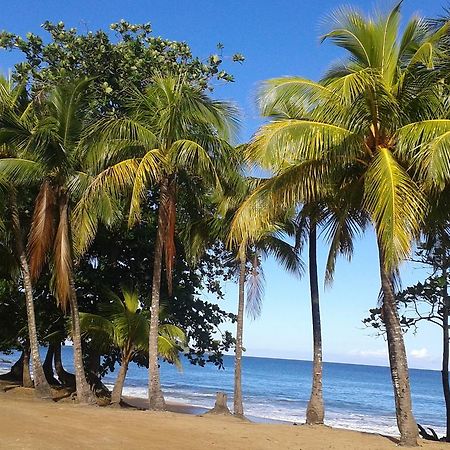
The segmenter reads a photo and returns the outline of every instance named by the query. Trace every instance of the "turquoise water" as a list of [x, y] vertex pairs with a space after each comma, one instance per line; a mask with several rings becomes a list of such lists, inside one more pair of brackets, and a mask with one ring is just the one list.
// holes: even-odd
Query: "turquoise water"
[[[330, 363], [324, 363], [324, 395], [326, 406], [326, 424], [338, 427], [394, 435], [398, 434], [394, 412], [394, 404], [389, 369], [385, 367]], [[246, 415], [262, 420], [272, 419], [302, 423], [305, 419], [305, 413], [310, 388], [312, 367], [310, 361], [301, 361], [265, 358], [243, 357], [243, 379], [244, 407]], [[229, 399], [229, 406], [232, 406], [233, 368], [233, 356], [225, 356], [224, 360], [225, 370], [218, 370], [215, 366], [199, 367], [183, 361], [183, 371], [179, 372], [175, 367], [165, 364], [161, 365], [161, 380], [166, 400], [209, 409], [214, 405], [215, 393], [221, 391], [227, 392]], [[410, 374], [413, 398], [413, 407], [417, 421], [424, 426], [431, 426], [440, 434], [444, 433], [445, 413], [439, 372], [435, 371], [411, 369]], [[131, 365], [128, 373], [124, 394], [132, 396], [147, 397], [147, 369]], [[71, 347], [63, 347], [63, 359], [67, 370], [72, 370]], [[108, 386], [113, 384], [116, 372], [106, 376], [104, 381]], [[0, 368], [6, 369], [7, 364], [1, 363]], [[14, 356], [4, 357], [13, 361]]]

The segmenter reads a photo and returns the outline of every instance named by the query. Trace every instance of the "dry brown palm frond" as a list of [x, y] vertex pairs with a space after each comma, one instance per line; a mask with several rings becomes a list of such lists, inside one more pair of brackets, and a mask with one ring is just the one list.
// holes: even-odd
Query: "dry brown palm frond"
[[33, 281], [38, 278], [45, 263], [47, 255], [53, 241], [55, 232], [55, 206], [56, 198], [54, 190], [48, 181], [44, 181], [36, 199], [35, 207], [32, 220], [28, 244], [28, 250], [30, 262], [30, 270]]
[[51, 284], [52, 290], [57, 300], [57, 304], [66, 313], [71, 293], [71, 280], [72, 262], [69, 232], [68, 203], [67, 199], [63, 197], [60, 201], [58, 226], [55, 238], [53, 257], [53, 274]]

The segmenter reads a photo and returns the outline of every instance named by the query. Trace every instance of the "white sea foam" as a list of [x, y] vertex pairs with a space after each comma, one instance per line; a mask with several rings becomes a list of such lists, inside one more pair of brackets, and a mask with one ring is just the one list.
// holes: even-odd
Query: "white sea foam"
[[[325, 424], [336, 428], [349, 429], [365, 432], [376, 433], [394, 436], [398, 436], [398, 430], [396, 426], [396, 421], [394, 416], [388, 416], [351, 413], [345, 413], [334, 411], [327, 411], [326, 414]], [[279, 403], [271, 404], [269, 401], [263, 402], [258, 399], [248, 399], [245, 404], [245, 413], [256, 420], [267, 421], [281, 421], [286, 422], [301, 423], [305, 421], [306, 408], [288, 408]], [[215, 394], [211, 393], [170, 389], [166, 391], [165, 399], [169, 401], [200, 408], [213, 408]], [[147, 387], [124, 387], [124, 395], [145, 398], [147, 397]], [[445, 434], [445, 429], [441, 427], [433, 427], [438, 434]], [[425, 427], [430, 425], [423, 424]]]
[[[390, 435], [398, 435], [389, 382], [388, 373], [383, 382], [376, 380], [378, 384], [368, 385], [354, 381], [350, 382], [346, 372], [339, 378], [339, 372], [333, 377], [328, 377], [328, 396], [325, 423], [333, 427]], [[278, 371], [284, 378], [273, 381], [272, 363], [262, 377], [261, 371], [254, 375], [253, 381], [244, 386], [244, 405], [246, 415], [254, 421], [282, 421], [300, 423], [305, 422], [305, 412], [308, 395], [310, 371], [295, 369], [292, 373], [292, 379], [286, 379], [291, 372], [282, 368]], [[166, 400], [194, 407], [209, 409], [213, 407], [216, 391], [221, 390], [228, 393], [230, 406], [232, 402], [232, 380], [231, 372], [217, 372], [206, 369], [194, 368], [187, 365], [184, 374], [165, 372], [163, 379], [168, 381], [162, 385]], [[415, 410], [420, 423], [425, 427], [431, 426], [439, 435], [445, 434], [442, 418], [445, 410], [437, 401], [442, 401], [437, 389], [439, 385], [439, 377], [432, 378], [434, 374], [418, 372], [416, 375], [427, 378], [415, 380], [416, 396]], [[147, 371], [143, 368], [131, 370], [124, 391], [124, 395], [142, 398], [147, 398]], [[353, 367], [342, 365], [328, 366], [336, 371], [345, 369], [350, 373], [357, 369], [371, 379], [384, 370], [379, 368]], [[112, 389], [116, 374], [107, 375], [105, 382], [108, 388]], [[0, 373], [8, 372], [10, 364], [0, 360]], [[257, 369], [265, 360], [252, 361]], [[370, 404], [366, 403], [367, 398], [373, 398], [374, 402]], [[252, 380], [252, 373], [248, 373], [246, 380]], [[430, 382], [437, 388], [430, 390]], [[200, 377], [199, 370], [204, 370]], [[286, 392], [293, 393], [289, 397]], [[429, 397], [435, 392], [435, 397]]]

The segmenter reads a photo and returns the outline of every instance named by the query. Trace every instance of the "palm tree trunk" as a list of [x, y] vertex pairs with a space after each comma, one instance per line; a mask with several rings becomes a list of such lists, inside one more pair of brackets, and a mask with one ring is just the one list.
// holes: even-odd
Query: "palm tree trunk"
[[[70, 307], [72, 332], [73, 350], [77, 398], [78, 402], [84, 404], [92, 404], [96, 403], [95, 397], [86, 379], [83, 360], [81, 334], [77, 296], [73, 276], [72, 265], [66, 269], [69, 283], [69, 292], [68, 299]], [[69, 201], [67, 195], [60, 193], [59, 206], [59, 220], [65, 220], [67, 224], [70, 224], [69, 215]], [[69, 241], [70, 231], [69, 228], [64, 232], [67, 233], [66, 240]], [[67, 251], [69, 252], [68, 257], [72, 264], [72, 255], [70, 248]]]
[[43, 364], [43, 368], [46, 379], [49, 384], [58, 386], [61, 384], [56, 379], [54, 375], [53, 364], [55, 345], [51, 343], [49, 343], [46, 356]]
[[81, 331], [80, 326], [78, 306], [76, 294], [72, 274], [70, 276], [71, 291], [70, 300], [70, 306], [72, 329], [72, 335], [75, 373], [77, 399], [79, 403], [86, 404], [95, 404], [96, 402], [95, 397], [86, 379], [83, 360], [82, 349]]
[[324, 423], [324, 405], [323, 398], [322, 375], [323, 371], [322, 362], [322, 348], [321, 325], [319, 297], [317, 261], [317, 229], [315, 221], [311, 218], [310, 222], [309, 241], [309, 270], [311, 301], [313, 336], [313, 368], [312, 389], [306, 412], [306, 423], [311, 425]]
[[22, 383], [23, 387], [29, 388], [33, 388], [34, 387], [30, 372], [30, 349], [28, 341], [24, 346], [23, 355], [23, 364], [22, 379]]
[[12, 223], [16, 244], [16, 250], [19, 257], [25, 295], [29, 341], [31, 350], [31, 356], [33, 371], [34, 384], [37, 396], [41, 398], [52, 398], [52, 392], [50, 386], [47, 381], [44, 372], [39, 352], [39, 347], [35, 317], [34, 302], [32, 285], [28, 262], [24, 247], [17, 201], [15, 192], [11, 192], [11, 213]]
[[127, 358], [123, 358], [120, 368], [111, 396], [111, 404], [116, 405], [120, 405], [120, 400], [121, 402], [123, 388], [128, 368], [129, 362]]
[[242, 417], [243, 415], [242, 380], [242, 367], [243, 333], [244, 312], [245, 292], [246, 260], [245, 256], [241, 256], [240, 260], [239, 281], [238, 311], [237, 316], [236, 344], [235, 353], [234, 393], [234, 415]]
[[61, 352], [61, 343], [59, 342], [54, 349], [54, 360], [55, 370], [57, 374], [59, 381], [66, 387], [72, 388], [76, 388], [76, 384], [75, 377], [72, 373], [67, 372], [64, 368], [62, 363]]
[[447, 268], [443, 268], [443, 275], [444, 284], [443, 293], [443, 347], [442, 370], [442, 383], [446, 409], [446, 436], [445, 438], [446, 442], [450, 442], [450, 396], [449, 373], [449, 302], [449, 298], [447, 280]]
[[164, 210], [164, 203], [167, 196], [168, 184], [168, 179], [166, 178], [161, 182], [160, 191], [160, 198], [158, 214], [158, 221], [155, 245], [154, 254], [153, 277], [152, 288], [151, 309], [149, 337], [149, 410], [165, 410], [165, 403], [160, 384], [160, 377], [158, 361], [158, 340], [159, 318], [159, 310], [160, 296], [164, 233], [166, 228], [166, 214]]
[[399, 319], [395, 297], [390, 274], [386, 271], [383, 252], [380, 242], [378, 242], [380, 265], [380, 273], [383, 297], [382, 312], [382, 317], [386, 328], [388, 347], [391, 375], [394, 391], [397, 423], [400, 433], [400, 445], [407, 446], [417, 446], [418, 428], [412, 410], [412, 405], [407, 358], [402, 331]]

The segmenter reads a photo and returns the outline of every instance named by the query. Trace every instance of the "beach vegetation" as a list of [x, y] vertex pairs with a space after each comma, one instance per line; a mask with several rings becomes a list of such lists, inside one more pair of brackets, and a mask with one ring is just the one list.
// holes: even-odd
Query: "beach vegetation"
[[[138, 353], [144, 353], [144, 357], [148, 355], [149, 315], [148, 311], [143, 310], [139, 298], [138, 291], [122, 288], [120, 296], [108, 291], [105, 295], [109, 301], [102, 303], [100, 309], [100, 314], [80, 313], [80, 326], [82, 333], [90, 339], [95, 348], [99, 350], [106, 347], [105, 353], [109, 351], [110, 346], [117, 348], [120, 352], [120, 368], [111, 395], [111, 404], [120, 404], [124, 384], [129, 364]], [[168, 361], [181, 367], [179, 354], [186, 345], [186, 337], [183, 331], [177, 326], [167, 323], [160, 323], [158, 333], [158, 355]]]
[[[346, 57], [328, 70], [318, 82], [294, 75], [263, 81], [256, 97], [260, 113], [266, 120], [248, 143], [236, 146], [240, 112], [233, 103], [217, 100], [212, 93], [215, 83], [234, 81], [223, 62], [242, 63], [243, 55], [223, 56], [223, 45], [204, 60], [194, 56], [188, 44], [153, 36], [150, 24], [113, 23], [108, 31], [82, 33], [61, 23], [44, 22], [45, 38], [30, 32], [25, 38], [6, 31], [0, 32], [0, 48], [21, 54], [10, 79], [0, 78], [0, 208], [0, 351], [20, 350], [21, 355], [8, 374], [0, 376], [31, 387], [44, 399], [54, 395], [54, 387], [75, 390], [78, 403], [95, 404], [97, 390], [106, 390], [100, 378], [120, 364], [110, 403], [120, 405], [129, 363], [149, 367], [148, 400], [150, 410], [165, 410], [159, 370], [160, 358], [179, 365], [181, 353], [193, 364], [222, 366], [223, 353], [235, 348], [234, 414], [244, 416], [242, 384], [244, 309], [252, 319], [260, 315], [264, 290], [263, 261], [269, 256], [297, 277], [305, 272], [300, 256], [307, 246], [313, 338], [313, 370], [311, 394], [306, 411], [307, 424], [323, 424], [325, 415], [322, 388], [322, 329], [319, 294], [318, 239], [322, 235], [329, 246], [324, 276], [326, 286], [331, 286], [338, 256], [351, 260], [356, 238], [371, 229], [375, 234], [381, 290], [379, 306], [368, 320], [386, 333], [400, 445], [417, 446], [418, 429], [412, 409], [407, 356], [403, 336], [405, 329], [427, 319], [442, 325], [444, 346], [442, 371], [445, 400], [450, 405], [448, 378], [448, 241], [450, 172], [449, 17], [427, 20], [415, 17], [402, 27], [400, 2], [388, 11], [366, 15], [351, 7], [340, 8], [330, 15], [321, 41], [337, 46]], [[424, 242], [418, 255], [436, 271], [426, 282], [396, 293], [402, 262], [408, 259], [417, 242]], [[222, 281], [238, 281], [237, 315], [225, 311], [217, 304], [201, 297], [206, 291], [223, 300]], [[68, 337], [73, 343], [74, 375], [62, 368], [61, 346]], [[236, 337], [220, 328], [226, 322], [236, 322]], [[43, 365], [38, 346], [48, 346]], [[418, 313], [418, 303], [429, 307], [427, 314]], [[406, 315], [412, 305], [417, 315]]]
[[[269, 222], [278, 209], [319, 200], [324, 191], [343, 189], [360, 200], [360, 209], [369, 216], [375, 230], [379, 254], [383, 317], [386, 327], [398, 425], [403, 445], [417, 445], [418, 431], [412, 412], [407, 359], [395, 299], [393, 281], [398, 274], [398, 266], [410, 253], [412, 244], [419, 236], [428, 206], [430, 191], [442, 191], [449, 182], [448, 138], [449, 127], [447, 98], [441, 74], [433, 68], [441, 37], [447, 26], [431, 33], [423, 21], [415, 19], [409, 22], [401, 35], [399, 25], [401, 4], [397, 4], [389, 13], [366, 17], [354, 8], [340, 9], [330, 18], [330, 28], [322, 38], [347, 51], [348, 58], [333, 68], [318, 82], [298, 77], [271, 79], [264, 84], [260, 96], [260, 109], [275, 111], [288, 108], [297, 110], [296, 119], [281, 117], [263, 126], [247, 149], [247, 159], [275, 172], [272, 182], [251, 197], [234, 222], [233, 231], [236, 241], [242, 240], [263, 222]], [[265, 193], [268, 206], [263, 214], [258, 214], [261, 198]]]

